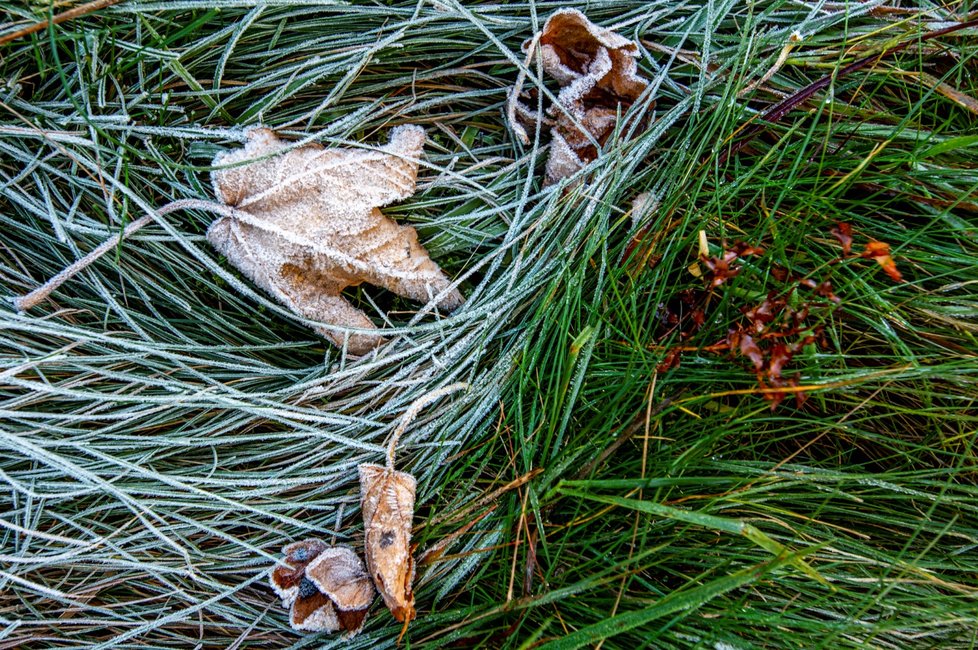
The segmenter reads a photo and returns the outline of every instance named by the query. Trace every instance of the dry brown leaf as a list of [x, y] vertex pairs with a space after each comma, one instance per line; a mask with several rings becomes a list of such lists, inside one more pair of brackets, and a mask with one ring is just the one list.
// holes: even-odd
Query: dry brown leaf
[[361, 492], [361, 503], [365, 532], [365, 554], [367, 567], [377, 589], [395, 618], [406, 625], [415, 618], [413, 585], [415, 565], [411, 552], [411, 532], [417, 483], [413, 475], [394, 470], [394, 451], [397, 443], [407, 426], [424, 406], [444, 395], [468, 386], [460, 383], [450, 385], [430, 393], [415, 401], [405, 413], [392, 436], [388, 448], [386, 465], [362, 464], [358, 466]]
[[233, 209], [233, 214], [216, 219], [206, 234], [210, 243], [251, 280], [302, 317], [336, 326], [316, 328], [319, 333], [353, 354], [366, 354], [385, 340], [378, 334], [344, 332], [342, 328], [376, 329], [370, 318], [340, 295], [344, 288], [368, 282], [425, 304], [437, 296], [440, 306], [451, 311], [463, 303], [464, 298], [419, 243], [415, 228], [397, 225], [377, 208], [413, 195], [425, 136], [422, 128], [410, 125], [393, 128], [387, 145], [374, 149], [330, 149], [314, 144], [293, 148], [266, 128], [248, 130], [246, 146], [217, 156], [212, 179], [218, 198]]
[[318, 590], [329, 598], [334, 608], [340, 628], [352, 635], [358, 633], [366, 619], [367, 611], [375, 595], [374, 587], [361, 559], [354, 551], [346, 546], [326, 548], [306, 569], [306, 577], [316, 586]]
[[361, 504], [365, 527], [365, 553], [370, 574], [389, 609], [398, 621], [406, 622], [415, 618], [413, 583], [415, 569], [410, 547], [411, 532], [417, 483], [411, 474], [395, 471], [389, 467], [362, 463], [358, 468], [361, 488]]
[[283, 606], [290, 607], [290, 623], [296, 631], [321, 631], [332, 632], [342, 630], [353, 636], [360, 631], [366, 618], [368, 608], [373, 599], [374, 589], [360, 558], [349, 547], [331, 547], [321, 540], [311, 539], [287, 545], [283, 550], [287, 565], [275, 567], [270, 576], [271, 586], [282, 600]]
[[[637, 60], [640, 56], [638, 45], [612, 31], [593, 24], [578, 10], [564, 8], [551, 14], [540, 33], [523, 44], [523, 50], [530, 56], [539, 44], [543, 69], [560, 84], [559, 107], [551, 106], [547, 112], [555, 118], [550, 154], [546, 166], [545, 185], [549, 185], [575, 173], [599, 154], [593, 142], [603, 145], [617, 126], [619, 112], [624, 113], [648, 86], [648, 81], [637, 73]], [[532, 111], [518, 102], [519, 83], [510, 95], [512, 106], [510, 113], [513, 130], [525, 143], [529, 142], [525, 129], [513, 120], [518, 116], [531, 119], [536, 117]]]

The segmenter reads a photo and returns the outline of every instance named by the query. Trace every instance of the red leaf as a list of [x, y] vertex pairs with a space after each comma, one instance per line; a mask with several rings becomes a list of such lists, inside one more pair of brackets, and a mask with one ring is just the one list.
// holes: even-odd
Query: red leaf
[[667, 352], [662, 361], [658, 364], [656, 368], [658, 372], [665, 372], [680, 365], [682, 351], [681, 347], [674, 347]]
[[782, 313], [786, 304], [784, 300], [775, 296], [774, 292], [771, 292], [765, 300], [759, 305], [744, 312], [745, 315], [749, 320], [753, 328], [758, 334], [765, 330], [767, 324], [773, 322], [778, 315]]
[[782, 370], [791, 360], [794, 353], [788, 346], [781, 342], [773, 343], [770, 354], [770, 360], [768, 368], [768, 378], [777, 386], [782, 377]]
[[843, 257], [851, 255], [852, 240], [853, 242], [851, 224], [844, 222], [840, 222], [833, 227], [830, 231], [833, 236], [839, 241], [842, 247]]
[[739, 241], [734, 244], [734, 246], [729, 250], [737, 256], [742, 257], [750, 255], [760, 255], [764, 253], [763, 247], [757, 246], [751, 246], [745, 242]]
[[741, 267], [732, 263], [737, 259], [738, 255], [732, 251], [724, 251], [722, 257], [710, 257], [712, 258], [701, 257], [701, 260], [707, 268], [711, 271], [712, 275], [710, 282], [711, 288], [715, 288], [724, 283], [727, 279], [732, 278], [739, 274]]
[[742, 355], [750, 360], [758, 372], [762, 371], [765, 364], [765, 360], [763, 352], [756, 343], [751, 335], [741, 330], [734, 330], [728, 332], [728, 341], [732, 349], [737, 349]]
[[[759, 386], [762, 390], [762, 396], [766, 401], [770, 402], [770, 409], [772, 412], [776, 410], [777, 406], [784, 400], [786, 394], [783, 392], [769, 389], [772, 387], [767, 386], [759, 376], [758, 381]], [[778, 386], [774, 386], [776, 389]]]
[[834, 294], [833, 287], [831, 281], [826, 280], [814, 288], [815, 293], [820, 296], [826, 298], [836, 304], [841, 303], [841, 299]]
[[790, 271], [786, 268], [779, 265], [775, 264], [770, 267], [770, 272], [773, 278], [779, 282], [783, 283], [788, 281], [791, 276]]

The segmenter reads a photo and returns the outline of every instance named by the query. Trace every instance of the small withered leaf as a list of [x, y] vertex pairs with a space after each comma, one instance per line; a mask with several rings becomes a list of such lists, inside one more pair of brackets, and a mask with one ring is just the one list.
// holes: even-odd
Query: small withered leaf
[[305, 596], [299, 596], [292, 605], [290, 613], [290, 623], [293, 629], [298, 631], [323, 632], [333, 632], [340, 629], [338, 619], [329, 597], [314, 589], [312, 592]]
[[728, 335], [728, 340], [731, 347], [738, 349], [741, 355], [749, 359], [754, 366], [755, 370], [759, 371], [763, 369], [765, 364], [764, 355], [752, 336], [748, 333], [739, 329], [733, 329]]
[[349, 547], [341, 546], [328, 548], [306, 567], [306, 576], [321, 592], [329, 596], [338, 609], [346, 611], [366, 608], [371, 603], [375, 592], [369, 577], [359, 556]]
[[415, 618], [413, 589], [414, 565], [410, 547], [411, 533], [417, 481], [412, 475], [372, 464], [362, 464], [358, 467], [361, 490], [361, 500], [365, 529], [365, 554], [369, 571], [387, 606], [398, 621], [404, 622]]
[[332, 149], [313, 144], [292, 148], [266, 128], [249, 129], [245, 147], [221, 154], [214, 161], [213, 184], [218, 197], [233, 213], [214, 220], [207, 233], [208, 241], [253, 282], [302, 317], [336, 326], [316, 328], [321, 335], [353, 354], [366, 354], [385, 340], [377, 334], [344, 332], [341, 328], [376, 329], [371, 320], [340, 294], [345, 288], [367, 282], [424, 304], [438, 296], [441, 308], [456, 309], [464, 299], [418, 241], [416, 229], [399, 225], [381, 213], [379, 207], [411, 196], [415, 190], [420, 157], [426, 136], [422, 128], [409, 125], [392, 128], [387, 145], [374, 149]]
[[[523, 43], [523, 51], [530, 57], [538, 45], [544, 71], [560, 83], [559, 106], [551, 106], [547, 111], [554, 119], [550, 154], [547, 162], [544, 184], [549, 185], [571, 175], [596, 158], [599, 152], [594, 143], [603, 146], [618, 125], [619, 114], [625, 112], [647, 88], [649, 82], [638, 73], [637, 60], [640, 56], [639, 48], [634, 42], [610, 30], [595, 25], [578, 10], [563, 8], [551, 14], [540, 33]], [[509, 96], [514, 105], [509, 115], [532, 119], [538, 116], [524, 106], [518, 106], [519, 84]], [[514, 122], [513, 129], [524, 142], [528, 142], [525, 129]]]
[[277, 566], [271, 573], [271, 586], [282, 599], [284, 606], [290, 607], [290, 624], [296, 631], [331, 632], [342, 630], [354, 636], [362, 627], [375, 592], [361, 560], [349, 547], [331, 547], [321, 540], [309, 539], [288, 545], [283, 550], [288, 566]]
[[896, 282], [902, 282], [903, 278], [895, 262], [890, 254], [890, 248], [889, 244], [879, 241], [871, 241], [866, 244], [865, 249], [861, 257], [874, 259], [891, 279]]
[[848, 257], [851, 253], [853, 240], [851, 223], [843, 222], [839, 222], [832, 227], [830, 232], [839, 242], [842, 248], [842, 257]]
[[635, 101], [648, 85], [648, 81], [638, 75], [637, 60], [640, 56], [638, 46], [632, 41], [610, 30], [594, 24], [580, 10], [563, 8], [555, 11], [546, 21], [539, 40], [545, 71], [556, 79], [564, 88], [577, 84], [580, 88], [574, 90], [573, 95], [592, 100], [596, 100], [606, 96], [622, 101]]
[[350, 633], [355, 633], [359, 631], [366, 619], [367, 611], [375, 595], [374, 587], [361, 559], [351, 548], [341, 546], [326, 549], [312, 562], [306, 568], [306, 577], [318, 590], [329, 598], [336, 613], [340, 629]]
[[290, 544], [283, 548], [286, 565], [276, 566], [270, 574], [270, 583], [273, 589], [282, 600], [283, 606], [290, 606], [299, 594], [300, 584], [305, 577], [305, 568], [329, 546], [320, 539], [309, 539]]
[[402, 417], [391, 438], [387, 451], [387, 465], [363, 464], [358, 466], [360, 485], [361, 506], [365, 532], [365, 556], [367, 568], [375, 586], [395, 618], [406, 625], [416, 616], [413, 584], [415, 573], [415, 563], [411, 553], [411, 533], [417, 485], [414, 475], [394, 470], [394, 451], [400, 437], [417, 414], [426, 405], [446, 394], [468, 387], [463, 383], [455, 383], [434, 391], [413, 402]]

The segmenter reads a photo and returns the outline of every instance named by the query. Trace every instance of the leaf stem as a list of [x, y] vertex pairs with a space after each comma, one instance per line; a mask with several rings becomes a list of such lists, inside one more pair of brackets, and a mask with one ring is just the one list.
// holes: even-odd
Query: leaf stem
[[445, 395], [468, 388], [470, 384], [463, 382], [457, 382], [435, 390], [415, 400], [404, 413], [393, 434], [387, 450], [387, 467], [388, 471], [394, 471], [394, 453], [397, 443], [409, 424], [414, 420], [421, 409]]

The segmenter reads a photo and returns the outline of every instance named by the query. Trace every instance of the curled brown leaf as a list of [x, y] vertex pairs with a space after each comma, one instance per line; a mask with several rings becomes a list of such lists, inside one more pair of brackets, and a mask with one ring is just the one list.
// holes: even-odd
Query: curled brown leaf
[[411, 403], [391, 437], [385, 465], [359, 464], [361, 506], [365, 532], [365, 555], [368, 571], [377, 589], [395, 619], [407, 625], [416, 615], [413, 587], [415, 564], [411, 550], [411, 533], [417, 484], [415, 477], [407, 472], [396, 471], [394, 467], [394, 452], [400, 437], [417, 414], [424, 406], [442, 396], [467, 387], [465, 383], [455, 383], [432, 392]]
[[[538, 46], [544, 71], [560, 83], [559, 106], [552, 106], [546, 111], [553, 119], [551, 151], [546, 166], [545, 185], [552, 184], [575, 173], [598, 155], [598, 146], [603, 146], [618, 125], [619, 115], [627, 110], [647, 88], [649, 82], [638, 73], [637, 60], [640, 56], [639, 48], [634, 42], [612, 31], [594, 24], [577, 9], [562, 8], [551, 14], [541, 31], [522, 45], [529, 58]], [[525, 143], [530, 142], [523, 126], [515, 121], [519, 117], [527, 120], [542, 119], [519, 102], [519, 83], [510, 95], [512, 128]]]
[[273, 589], [282, 600], [283, 606], [290, 607], [290, 625], [297, 631], [327, 632], [344, 631], [353, 636], [361, 630], [374, 595], [374, 588], [361, 560], [352, 549], [345, 547], [331, 547], [321, 540], [309, 539], [287, 545], [283, 550], [286, 564], [277, 566], [271, 571], [270, 582]]

